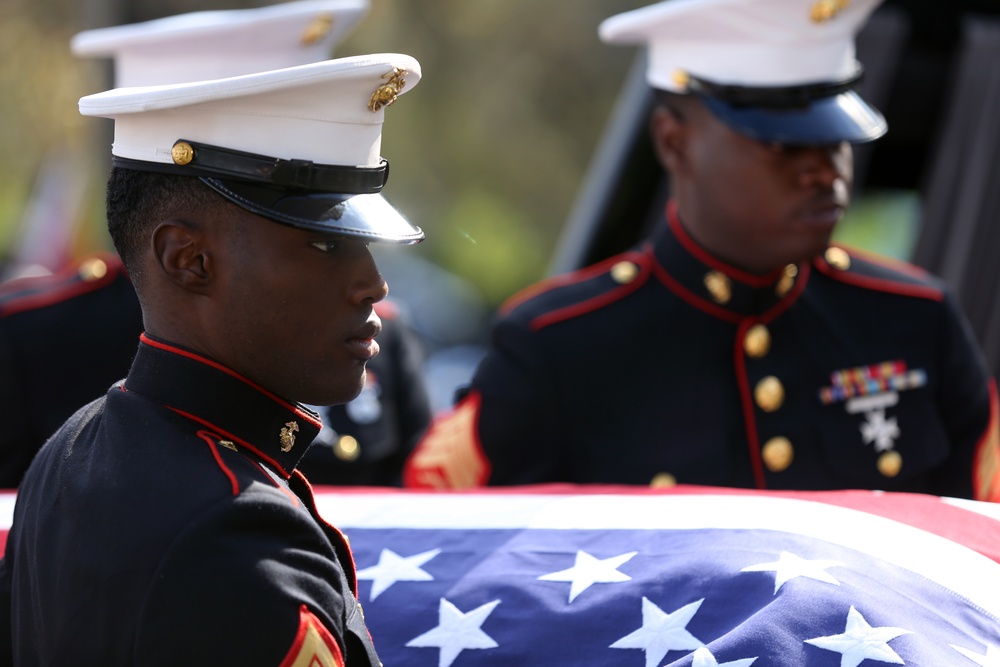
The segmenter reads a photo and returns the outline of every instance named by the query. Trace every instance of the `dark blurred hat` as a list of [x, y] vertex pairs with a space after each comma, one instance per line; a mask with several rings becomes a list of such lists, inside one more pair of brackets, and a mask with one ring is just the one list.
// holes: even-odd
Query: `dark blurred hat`
[[376, 54], [350, 57], [222, 79], [158, 86], [119, 88], [81, 98], [79, 105], [82, 115], [112, 118], [115, 122], [114, 164], [128, 168], [196, 176], [234, 203], [258, 215], [292, 226], [382, 242], [413, 243], [423, 240], [423, 231], [407, 222], [379, 195], [388, 175], [388, 163], [380, 157], [382, 126], [386, 107], [418, 83], [421, 73], [418, 61], [402, 54]]
[[115, 85], [119, 87], [167, 84], [230, 77], [256, 72], [285, 68], [330, 59], [333, 49], [365, 15], [369, 8], [369, 0], [301, 0], [251, 9], [193, 12], [145, 22], [84, 31], [74, 36], [70, 43], [73, 53], [82, 57], [113, 58], [115, 70]]
[[609, 18], [600, 25], [599, 36], [608, 43], [644, 43], [648, 45], [647, 81], [655, 88], [676, 93], [689, 93], [699, 95], [716, 117], [740, 133], [760, 141], [794, 144], [857, 143], [875, 140], [888, 129], [882, 115], [853, 90], [863, 71], [855, 56], [855, 35], [882, 0], [668, 0]]

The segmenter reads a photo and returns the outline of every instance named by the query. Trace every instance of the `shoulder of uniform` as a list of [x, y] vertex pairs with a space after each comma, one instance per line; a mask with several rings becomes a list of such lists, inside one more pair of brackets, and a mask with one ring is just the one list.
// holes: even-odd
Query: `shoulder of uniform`
[[79, 261], [52, 275], [29, 277], [11, 280], [0, 286], [0, 316], [7, 316], [17, 313], [49, 307], [67, 300], [96, 291], [121, 279], [128, 279], [124, 266], [116, 256], [109, 253], [98, 253]]
[[906, 262], [889, 258], [872, 253], [840, 245], [831, 245], [824, 253], [813, 260], [813, 264], [820, 273], [834, 280], [863, 289], [937, 301], [944, 300], [945, 288], [941, 280], [921, 268]]
[[652, 265], [648, 252], [629, 251], [580, 270], [548, 278], [516, 294], [505, 302], [499, 311], [502, 316], [528, 319], [532, 329], [538, 329], [599, 310], [633, 293], [647, 281], [651, 273]]

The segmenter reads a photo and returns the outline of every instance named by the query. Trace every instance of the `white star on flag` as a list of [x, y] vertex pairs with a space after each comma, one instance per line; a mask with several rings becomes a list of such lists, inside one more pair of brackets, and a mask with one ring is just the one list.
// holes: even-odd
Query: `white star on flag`
[[480, 628], [494, 608], [501, 602], [498, 600], [485, 604], [467, 613], [462, 612], [445, 598], [441, 598], [439, 604], [439, 613], [438, 626], [406, 643], [407, 647], [435, 647], [440, 648], [438, 667], [449, 667], [463, 650], [496, 648], [500, 646]]
[[895, 417], [888, 420], [885, 417], [885, 409], [879, 409], [866, 413], [867, 422], [863, 423], [860, 427], [865, 444], [875, 443], [876, 452], [891, 450], [895, 439], [900, 436], [900, 430]]
[[827, 568], [841, 566], [840, 562], [829, 560], [807, 560], [789, 552], [782, 551], [778, 561], [749, 566], [742, 569], [741, 572], [765, 572], [772, 571], [776, 572], [774, 594], [787, 582], [798, 577], [804, 577], [839, 586], [840, 582], [824, 570]]
[[373, 600], [393, 584], [400, 581], [433, 581], [433, 576], [424, 571], [420, 567], [440, 553], [441, 549], [435, 549], [407, 557], [402, 557], [390, 550], [382, 548], [377, 564], [358, 571], [356, 576], [358, 580], [372, 580], [373, 582], [369, 600]]
[[645, 651], [646, 667], [656, 667], [669, 650], [689, 650], [701, 648], [704, 644], [687, 631], [686, 627], [700, 607], [705, 598], [689, 604], [670, 614], [664, 612], [647, 598], [642, 597], [642, 627], [611, 644], [610, 648], [637, 648]]
[[893, 627], [885, 627], [873, 628], [852, 605], [847, 616], [846, 628], [844, 634], [808, 639], [806, 643], [842, 654], [841, 667], [857, 667], [865, 658], [896, 664], [905, 664], [898, 654], [888, 646], [888, 642], [911, 631]]
[[713, 654], [706, 647], [700, 647], [694, 651], [693, 658], [692, 667], [750, 667], [757, 657], [742, 659], [719, 664]]
[[607, 583], [628, 581], [632, 578], [616, 569], [639, 553], [635, 551], [617, 556], [604, 559], [598, 559], [583, 551], [577, 550], [574, 567], [537, 577], [540, 580], [549, 581], [572, 582], [567, 603], [572, 603], [575, 598], [588, 588], [595, 583]]
[[958, 646], [953, 644], [949, 644], [952, 648], [982, 667], [1000, 667], [1000, 650], [993, 646], [988, 646], [985, 655], [980, 655], [973, 651]]

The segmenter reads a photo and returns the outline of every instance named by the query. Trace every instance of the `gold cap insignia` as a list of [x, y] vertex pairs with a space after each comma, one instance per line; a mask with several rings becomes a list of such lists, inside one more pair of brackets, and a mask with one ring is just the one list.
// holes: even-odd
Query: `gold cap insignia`
[[690, 76], [685, 70], [677, 69], [672, 73], [671, 78], [674, 84], [676, 84], [680, 89], [685, 90], [687, 89], [690, 82]]
[[318, 42], [328, 35], [334, 24], [334, 17], [327, 13], [318, 15], [307, 25], [300, 38], [301, 44], [306, 46], [314, 44]]
[[175, 164], [183, 166], [188, 164], [193, 160], [194, 154], [194, 149], [190, 144], [184, 141], [178, 141], [173, 146], [171, 150], [171, 156]]
[[810, 19], [816, 23], [822, 23], [833, 19], [850, 4], [850, 0], [818, 0], [813, 5], [810, 11]]
[[299, 431], [299, 427], [296, 421], [290, 421], [281, 429], [279, 439], [280, 437], [280, 448], [282, 452], [289, 452], [295, 444], [295, 433]]
[[385, 84], [380, 85], [371, 96], [368, 107], [370, 111], [375, 112], [394, 103], [400, 93], [405, 85], [405, 80], [406, 70], [399, 68], [394, 68], [392, 72], [384, 74], [382, 78], [387, 80]]

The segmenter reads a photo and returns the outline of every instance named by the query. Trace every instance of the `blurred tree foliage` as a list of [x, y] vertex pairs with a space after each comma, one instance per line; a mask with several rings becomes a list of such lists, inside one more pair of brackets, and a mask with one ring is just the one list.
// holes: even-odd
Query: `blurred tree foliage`
[[[478, 0], [372, 0], [371, 13], [334, 53], [338, 56], [372, 52], [404, 52], [422, 63], [422, 83], [388, 111], [382, 151], [393, 167], [386, 197], [426, 231], [429, 239], [414, 251], [472, 282], [492, 306], [542, 276], [635, 49], [603, 45], [596, 36], [597, 25], [606, 16], [649, 3], [644, 0]], [[5, 0], [0, 12], [0, 110], [5, 120], [0, 149], [8, 159], [0, 163], [0, 252], [11, 249], [40, 164], [55, 150], [84, 154], [92, 201], [81, 212], [78, 246], [81, 252], [106, 243], [103, 232], [102, 181], [108, 162], [109, 123], [77, 115], [77, 98], [108, 87], [111, 75], [108, 63], [78, 62], [68, 51], [69, 38], [79, 30], [199, 10], [241, 8], [271, 4], [244, 0]]]

